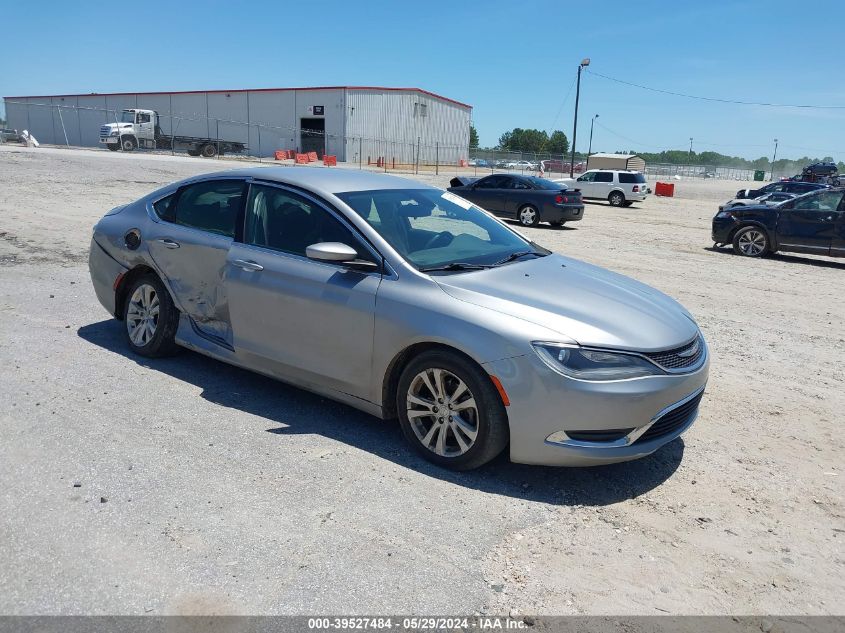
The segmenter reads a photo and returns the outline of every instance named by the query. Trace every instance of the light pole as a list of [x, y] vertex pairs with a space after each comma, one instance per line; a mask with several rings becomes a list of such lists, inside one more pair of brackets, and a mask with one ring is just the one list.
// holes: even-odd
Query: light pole
[[576, 143], [578, 110], [580, 95], [580, 81], [582, 69], [590, 64], [590, 58], [584, 58], [578, 66], [577, 77], [576, 100], [575, 106], [573, 130], [572, 145], [570, 171], [570, 178], [574, 177], [574, 166]]
[[692, 153], [693, 137], [690, 137], [690, 147], [688, 157], [689, 172], [691, 175], [692, 171], [692, 158], [691, 160]]
[[591, 150], [593, 134], [593, 127], [595, 120], [600, 116], [597, 114], [595, 114], [591, 121], [591, 127], [589, 144], [588, 153], [588, 159], [591, 154]]
[[774, 151], [772, 160], [771, 177], [772, 182], [774, 179], [774, 168], [776, 157], [777, 152], [778, 140], [776, 137], [774, 140]]

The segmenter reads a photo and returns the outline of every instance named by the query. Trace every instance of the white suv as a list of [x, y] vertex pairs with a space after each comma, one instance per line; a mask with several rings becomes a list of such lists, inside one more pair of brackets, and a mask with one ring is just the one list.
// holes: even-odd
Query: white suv
[[613, 206], [629, 206], [635, 202], [640, 202], [645, 200], [648, 193], [648, 189], [644, 175], [641, 172], [597, 169], [599, 170], [590, 170], [575, 179], [567, 178], [554, 180], [571, 188], [580, 189], [583, 199], [600, 199], [607, 200]]

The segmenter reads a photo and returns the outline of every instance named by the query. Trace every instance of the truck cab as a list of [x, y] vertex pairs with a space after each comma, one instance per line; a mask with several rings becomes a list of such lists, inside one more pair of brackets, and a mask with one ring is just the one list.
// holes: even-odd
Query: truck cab
[[152, 110], [136, 109], [124, 109], [121, 114], [119, 122], [106, 124], [100, 128], [100, 143], [105, 145], [114, 152], [121, 148], [125, 151], [131, 151], [139, 147], [152, 149], [156, 148], [156, 130], [158, 122], [158, 117], [156, 112]]

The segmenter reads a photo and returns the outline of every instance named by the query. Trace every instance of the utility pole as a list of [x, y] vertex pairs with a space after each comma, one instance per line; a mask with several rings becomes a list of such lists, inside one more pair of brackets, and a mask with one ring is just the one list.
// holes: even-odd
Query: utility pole
[[576, 99], [574, 117], [573, 132], [571, 158], [570, 171], [570, 178], [574, 177], [574, 165], [576, 146], [578, 109], [580, 97], [580, 81], [582, 69], [590, 64], [590, 58], [584, 58], [578, 66], [577, 77]]
[[588, 152], [588, 159], [591, 154], [591, 150], [593, 134], [593, 127], [595, 120], [600, 116], [597, 114], [595, 114], [591, 121], [591, 125], [590, 136]]
[[774, 180], [775, 176], [774, 175], [774, 168], [776, 157], [778, 144], [778, 140], [776, 137], [774, 140], [774, 151], [772, 161], [771, 175], [771, 179]]
[[693, 137], [690, 137], [690, 147], [688, 157], [688, 165], [690, 166], [690, 170], [691, 170], [692, 160], [691, 155], [692, 157], [693, 145]]

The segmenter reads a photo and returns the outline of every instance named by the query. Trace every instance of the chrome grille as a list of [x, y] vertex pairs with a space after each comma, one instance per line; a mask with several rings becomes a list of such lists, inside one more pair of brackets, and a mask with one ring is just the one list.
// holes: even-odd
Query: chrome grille
[[110, 133], [110, 129], [109, 126], [102, 126], [100, 129], [100, 136], [101, 138], [108, 137]]
[[702, 337], [698, 336], [691, 342], [681, 347], [660, 352], [645, 353], [642, 354], [663, 368], [670, 371], [675, 370], [675, 371], [697, 366], [703, 358], [705, 351], [705, 346]]

